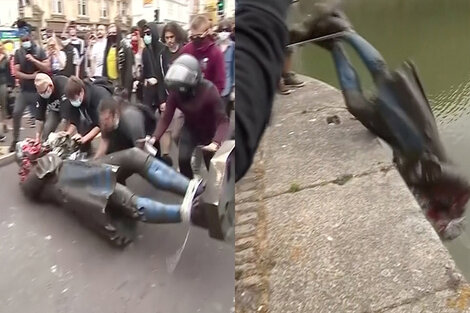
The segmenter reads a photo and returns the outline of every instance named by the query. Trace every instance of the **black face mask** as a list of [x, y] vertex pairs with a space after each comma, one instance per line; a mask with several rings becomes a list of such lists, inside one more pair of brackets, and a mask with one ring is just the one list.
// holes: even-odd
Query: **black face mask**
[[108, 39], [111, 43], [115, 43], [117, 38], [117, 35], [110, 35], [107, 37]]

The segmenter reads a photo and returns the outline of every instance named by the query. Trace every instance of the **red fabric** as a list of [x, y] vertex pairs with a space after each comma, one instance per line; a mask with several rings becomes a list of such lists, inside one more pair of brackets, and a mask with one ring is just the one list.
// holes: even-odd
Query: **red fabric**
[[20, 169], [19, 168], [20, 181], [23, 182], [27, 177], [31, 171], [32, 168], [35, 161], [50, 151], [45, 148], [39, 143], [32, 139], [26, 139], [27, 144], [22, 147], [23, 156]]

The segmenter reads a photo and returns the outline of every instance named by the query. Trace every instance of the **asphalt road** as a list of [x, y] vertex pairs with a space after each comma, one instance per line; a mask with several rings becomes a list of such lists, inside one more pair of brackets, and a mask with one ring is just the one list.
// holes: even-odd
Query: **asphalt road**
[[[166, 259], [172, 256], [184, 241], [186, 230], [183, 225], [158, 225], [140, 224], [138, 239], [124, 250], [114, 248], [90, 230], [84, 227], [71, 215], [51, 205], [39, 205], [26, 200], [18, 186], [17, 164], [11, 164], [0, 169], [0, 198], [2, 202], [0, 213], [0, 313], [21, 313], [120, 313], [124, 312], [141, 313], [232, 312], [234, 303], [234, 251], [233, 246], [209, 238], [207, 231], [192, 227], [188, 243], [173, 274], [167, 271]], [[129, 186], [142, 195], [158, 198], [160, 202], [177, 203], [182, 200], [167, 193], [157, 192], [140, 178], [132, 177]]]

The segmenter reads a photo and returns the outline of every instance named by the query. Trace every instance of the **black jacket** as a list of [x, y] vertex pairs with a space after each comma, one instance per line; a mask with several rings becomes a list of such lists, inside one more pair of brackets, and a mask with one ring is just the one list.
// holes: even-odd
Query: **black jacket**
[[80, 107], [78, 108], [72, 106], [69, 101], [64, 103], [67, 107], [64, 111], [65, 118], [72, 124], [78, 128], [79, 132], [83, 135], [87, 133], [95, 127], [99, 127], [99, 105], [104, 98], [112, 97], [112, 90], [105, 85], [102, 85], [101, 82], [91, 83], [88, 81], [84, 81], [85, 85], [85, 95]]
[[[236, 81], [236, 180], [238, 181], [248, 170], [270, 117], [274, 95], [280, 78], [284, 59], [284, 52], [288, 37], [288, 32], [284, 21], [290, 1], [282, 0], [237, 0], [236, 5], [236, 49], [235, 53]], [[256, 86], [256, 90], [252, 89]]]
[[66, 64], [63, 70], [61, 70], [58, 74], [58, 75], [62, 75], [68, 77], [75, 75], [76, 71], [76, 67], [74, 63], [74, 51], [75, 47], [73, 45], [69, 44], [63, 48], [62, 51], [64, 51], [66, 55]]
[[146, 46], [143, 50], [142, 55], [143, 73], [144, 79], [155, 77], [158, 81], [157, 85], [159, 98], [161, 101], [165, 102], [167, 97], [167, 92], [164, 83], [164, 79], [165, 73], [168, 67], [169, 61], [165, 56], [164, 51], [166, 46], [159, 40], [158, 28], [157, 24], [152, 22], [145, 25], [151, 30], [152, 34], [152, 40], [151, 44]]
[[117, 33], [116, 43], [112, 43], [108, 40], [105, 50], [103, 64], [103, 69], [102, 76], [107, 78], [107, 63], [106, 61], [109, 51], [114, 44], [117, 49], [117, 61], [118, 75], [119, 85], [127, 89], [130, 96], [131, 94], [133, 82], [133, 73], [132, 68], [134, 64], [134, 56], [131, 47], [128, 47], [123, 41], [122, 35], [119, 30]]

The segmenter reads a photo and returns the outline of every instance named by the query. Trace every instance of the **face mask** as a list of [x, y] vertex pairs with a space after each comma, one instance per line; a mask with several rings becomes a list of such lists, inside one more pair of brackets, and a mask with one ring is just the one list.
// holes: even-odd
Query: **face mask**
[[22, 47], [27, 50], [30, 49], [32, 44], [31, 45], [31, 41], [26, 41], [22, 43]]
[[70, 100], [70, 102], [72, 106], [77, 108], [80, 107], [81, 103], [81, 100], [79, 99], [75, 100]]
[[62, 40], [62, 44], [64, 47], [68, 45], [70, 41], [67, 39], [66, 40]]
[[229, 32], [220, 32], [218, 36], [219, 38], [219, 40], [224, 41], [225, 41], [229, 38], [231, 33]]
[[144, 38], [144, 43], [148, 45], [151, 44], [152, 40], [152, 37], [149, 35], [145, 35]]
[[117, 35], [110, 35], [109, 34], [108, 39], [111, 43], [115, 43], [117, 38]]
[[52, 93], [52, 92], [53, 91], [49, 90], [45, 92], [41, 94], [40, 93], [40, 97], [44, 98], [45, 99], [49, 99]]

